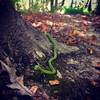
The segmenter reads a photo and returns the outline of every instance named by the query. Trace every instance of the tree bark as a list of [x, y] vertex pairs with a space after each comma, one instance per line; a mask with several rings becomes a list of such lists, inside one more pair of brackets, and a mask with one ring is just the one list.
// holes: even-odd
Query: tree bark
[[97, 4], [96, 11], [96, 15], [100, 15], [100, 0], [97, 0]]
[[53, 12], [55, 7], [54, 0], [51, 0], [50, 3], [51, 8], [51, 12]]
[[63, 6], [65, 2], [65, 0], [62, 0], [61, 6]]
[[85, 8], [89, 7], [88, 6], [89, 0], [87, 0], [86, 5], [85, 3]]
[[[37, 51], [41, 53], [44, 57], [48, 50], [49, 54], [50, 52], [50, 46], [47, 39], [44, 34], [39, 31], [35, 29], [30, 25], [24, 21], [21, 17], [19, 13], [16, 12], [14, 8], [10, 1], [11, 0], [1, 0], [0, 5], [0, 15], [1, 13], [0, 18], [0, 46], [8, 53], [6, 54], [10, 53], [9, 54], [17, 56], [16, 52], [15, 52], [16, 50], [19, 56], [21, 53], [25, 53], [27, 55], [31, 55], [37, 58], [38, 58], [37, 54], [36, 53]], [[7, 49], [8, 47], [8, 51]]]
[[58, 6], [58, 0], [55, 0], [55, 10]]
[[29, 9], [32, 10], [33, 4], [33, 0], [29, 0]]
[[72, 0], [71, 3], [70, 7], [72, 8], [73, 6], [74, 1]]
[[[32, 72], [32, 66], [33, 66], [42, 62], [46, 63], [47, 60], [44, 59], [48, 59], [52, 53], [51, 52], [51, 50], [50, 43], [49, 43], [47, 38], [44, 33], [41, 32], [32, 27], [30, 23], [26, 23], [22, 18], [20, 14], [15, 10], [10, 0], [3, 0], [1, 1], [0, 2], [0, 59], [6, 60], [4, 59], [7, 57], [9, 57], [12, 62], [16, 64], [15, 67], [19, 75], [25, 75], [28, 69]], [[1, 51], [1, 50], [5, 52], [3, 54]], [[29, 74], [28, 74], [29, 76], [31, 75]], [[33, 77], [33, 74], [32, 75]]]
[[88, 10], [89, 12], [92, 11], [92, 0], [90, 0], [88, 6]]

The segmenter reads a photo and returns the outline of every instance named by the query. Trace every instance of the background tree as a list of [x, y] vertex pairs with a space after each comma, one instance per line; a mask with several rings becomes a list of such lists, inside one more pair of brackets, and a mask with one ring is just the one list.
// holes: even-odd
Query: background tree
[[88, 6], [88, 4], [90, 0], [87, 0], [86, 5], [85, 3], [85, 8], [89, 7]]
[[92, 11], [92, 0], [89, 0], [88, 5], [88, 11]]
[[56, 4], [58, 4], [58, 0], [55, 0], [55, 9], [56, 9], [58, 5]]
[[100, 15], [100, 0], [97, 0], [97, 2], [96, 13], [98, 15]]
[[32, 10], [33, 4], [34, 3], [33, 0], [29, 0], [29, 9]]
[[62, 0], [61, 6], [63, 6], [65, 2], [65, 0]]
[[[42, 55], [47, 56], [45, 55], [47, 51], [50, 52], [50, 45], [47, 44], [49, 44], [44, 34], [39, 31], [35, 29], [29, 24], [28, 24], [22, 19], [20, 15], [15, 9], [12, 4], [11, 0], [0, 0], [0, 15], [1, 13], [0, 18], [0, 46], [4, 51], [15, 59], [18, 55], [23, 56], [27, 55], [26, 56], [26, 58], [30, 56], [31, 56], [34, 62], [34, 57], [38, 58], [38, 54], [37, 56], [36, 51], [40, 52]], [[16, 56], [16, 52], [17, 50], [17, 54]], [[27, 66], [26, 64], [25, 66]], [[16, 60], [15, 61], [16, 63]]]
[[71, 3], [70, 7], [72, 8], [73, 6], [74, 0], [72, 0]]

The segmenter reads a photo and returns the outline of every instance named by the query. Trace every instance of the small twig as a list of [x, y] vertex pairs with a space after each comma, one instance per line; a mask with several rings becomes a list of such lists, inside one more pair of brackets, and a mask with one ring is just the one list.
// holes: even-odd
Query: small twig
[[[22, 88], [31, 96], [32, 96], [32, 92], [25, 86], [24, 87], [23, 83], [21, 83], [18, 79], [17, 77], [16, 79], [16, 83]], [[21, 81], [23, 82], [23, 76]]]
[[6, 71], [10, 73], [11, 69], [10, 70], [9, 66], [7, 66], [4, 62], [0, 60], [0, 62], [4, 67]]

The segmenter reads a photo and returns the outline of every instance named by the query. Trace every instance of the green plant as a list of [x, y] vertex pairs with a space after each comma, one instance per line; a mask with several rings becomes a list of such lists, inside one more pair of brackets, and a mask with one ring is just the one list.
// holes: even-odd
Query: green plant
[[11, 0], [12, 4], [15, 5], [15, 3], [19, 2], [21, 0]]
[[77, 7], [71, 8], [73, 7], [66, 8], [68, 7], [62, 7], [61, 12], [63, 14], [88, 14], [86, 15], [90, 14], [90, 13], [87, 8], [82, 7], [82, 8]]

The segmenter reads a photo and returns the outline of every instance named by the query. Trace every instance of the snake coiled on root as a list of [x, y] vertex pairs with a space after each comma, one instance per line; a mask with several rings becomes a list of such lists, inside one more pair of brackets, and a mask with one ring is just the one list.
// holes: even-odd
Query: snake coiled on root
[[40, 66], [42, 65], [37, 65], [33, 66], [34, 70], [37, 71], [41, 72], [41, 73], [50, 75], [54, 75], [58, 72], [57, 71], [52, 64], [53, 62], [57, 57], [57, 50], [56, 45], [54, 40], [49, 33], [46, 33], [46, 35], [48, 39], [51, 44], [52, 49], [53, 53], [53, 57], [51, 57], [48, 61], [48, 65], [49, 69], [45, 69]]

